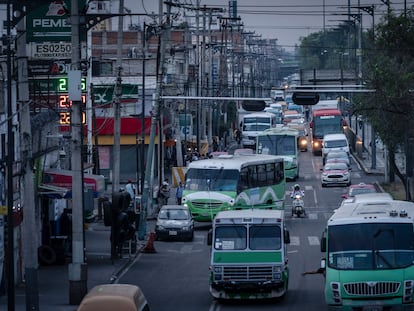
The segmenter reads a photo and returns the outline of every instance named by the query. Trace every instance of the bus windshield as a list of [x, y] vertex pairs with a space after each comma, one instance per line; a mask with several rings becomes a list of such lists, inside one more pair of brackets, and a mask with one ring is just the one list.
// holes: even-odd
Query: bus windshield
[[281, 249], [281, 227], [278, 225], [251, 225], [249, 228], [249, 237], [247, 238], [247, 227], [242, 225], [220, 226], [215, 228], [215, 249], [220, 250], [240, 250], [249, 248], [251, 250], [277, 250]]
[[413, 265], [414, 257], [414, 243], [413, 224], [405, 223], [363, 223], [361, 224], [355, 224], [330, 226], [328, 232], [328, 265], [332, 268], [344, 270], [372, 270], [393, 269], [405, 267]]
[[192, 191], [237, 191], [237, 185], [240, 175], [238, 170], [234, 169], [225, 170], [223, 169], [188, 169], [187, 174], [185, 188]]
[[261, 150], [261, 154], [282, 155], [294, 155], [296, 152], [296, 136], [278, 135], [267, 135], [263, 136], [258, 136], [258, 145]]
[[313, 123], [313, 136], [316, 137], [322, 137], [327, 134], [336, 133], [342, 133], [343, 129], [342, 122], [342, 117], [338, 115], [334, 116], [330, 115], [332, 116], [320, 116], [314, 118]]

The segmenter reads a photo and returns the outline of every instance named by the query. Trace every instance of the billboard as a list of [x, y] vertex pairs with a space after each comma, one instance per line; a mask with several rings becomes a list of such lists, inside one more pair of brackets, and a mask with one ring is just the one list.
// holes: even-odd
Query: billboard
[[[27, 36], [27, 42], [71, 42], [72, 32], [71, 27], [70, 16], [71, 0], [56, 0], [37, 7], [27, 14], [26, 22]], [[86, 41], [86, 28], [79, 31], [80, 41]], [[86, 0], [77, 0], [79, 9], [85, 8]]]

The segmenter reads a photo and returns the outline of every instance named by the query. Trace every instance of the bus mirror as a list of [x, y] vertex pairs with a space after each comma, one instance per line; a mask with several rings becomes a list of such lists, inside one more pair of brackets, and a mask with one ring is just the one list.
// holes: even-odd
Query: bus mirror
[[325, 230], [322, 234], [320, 245], [321, 252], [326, 252], [326, 243], [327, 241], [325, 233], [326, 233]]
[[212, 245], [212, 229], [210, 229], [207, 234], [207, 245]]
[[284, 243], [286, 244], [290, 244], [290, 234], [288, 230], [284, 229]]
[[300, 92], [298, 93], [293, 93], [292, 98], [293, 102], [297, 105], [316, 105], [319, 101], [319, 94], [311, 92]]
[[324, 258], [322, 258], [320, 264], [320, 268], [324, 270], [326, 269], [326, 259]]

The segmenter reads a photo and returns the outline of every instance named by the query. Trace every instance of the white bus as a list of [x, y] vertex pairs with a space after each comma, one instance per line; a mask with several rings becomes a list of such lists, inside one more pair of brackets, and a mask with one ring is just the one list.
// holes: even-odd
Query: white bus
[[277, 123], [277, 118], [275, 114], [267, 112], [258, 112], [254, 113], [251, 113], [243, 116], [242, 127], [242, 143], [243, 147], [248, 148], [256, 149], [255, 142], [256, 144], [256, 138], [259, 133], [267, 129], [275, 127]]
[[285, 175], [286, 180], [296, 180], [299, 176], [299, 146], [298, 148], [299, 131], [287, 126], [280, 125], [274, 128], [266, 130], [257, 135], [257, 146], [256, 153], [261, 154], [268, 154], [280, 156], [284, 157]]
[[216, 158], [196, 161], [190, 163], [187, 170], [185, 180], [185, 185], [183, 193], [182, 204], [188, 206], [193, 215], [194, 219], [198, 221], [211, 221], [218, 212], [223, 210], [244, 209], [253, 207], [267, 209], [283, 209], [286, 183], [284, 172], [284, 161], [282, 157], [270, 155], [244, 154], [237, 155], [222, 155]]
[[276, 210], [265, 210], [249, 209], [241, 211], [229, 211], [219, 212], [214, 219], [211, 230], [208, 235], [207, 243], [211, 246], [210, 271], [210, 292], [213, 297], [219, 299], [253, 299], [282, 297], [286, 292], [288, 288], [289, 271], [286, 244], [290, 243], [289, 232], [285, 229], [284, 216], [284, 211]]
[[325, 274], [325, 297], [329, 310], [368, 310], [373, 311], [396, 310], [414, 310], [414, 230], [413, 226], [414, 212], [414, 203], [405, 201], [392, 200], [388, 198], [384, 199], [373, 194], [361, 199], [357, 198], [344, 204], [338, 208], [328, 221], [327, 226], [322, 235], [321, 250], [327, 256], [322, 260], [321, 267]]

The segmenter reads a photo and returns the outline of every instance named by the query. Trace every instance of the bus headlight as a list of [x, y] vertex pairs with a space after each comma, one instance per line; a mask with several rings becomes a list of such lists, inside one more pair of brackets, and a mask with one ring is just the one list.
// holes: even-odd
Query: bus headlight
[[282, 278], [282, 267], [280, 266], [273, 266], [273, 277], [272, 275], [273, 280], [281, 280]]
[[336, 304], [341, 304], [342, 302], [340, 286], [340, 283], [338, 282], [331, 282], [330, 285], [331, 292], [332, 294], [333, 302]]
[[215, 281], [219, 281], [222, 280], [222, 267], [214, 266], [213, 269], [214, 279]]
[[412, 280], [405, 280], [404, 283], [403, 301], [403, 303], [411, 303], [413, 300], [413, 293], [414, 281]]

